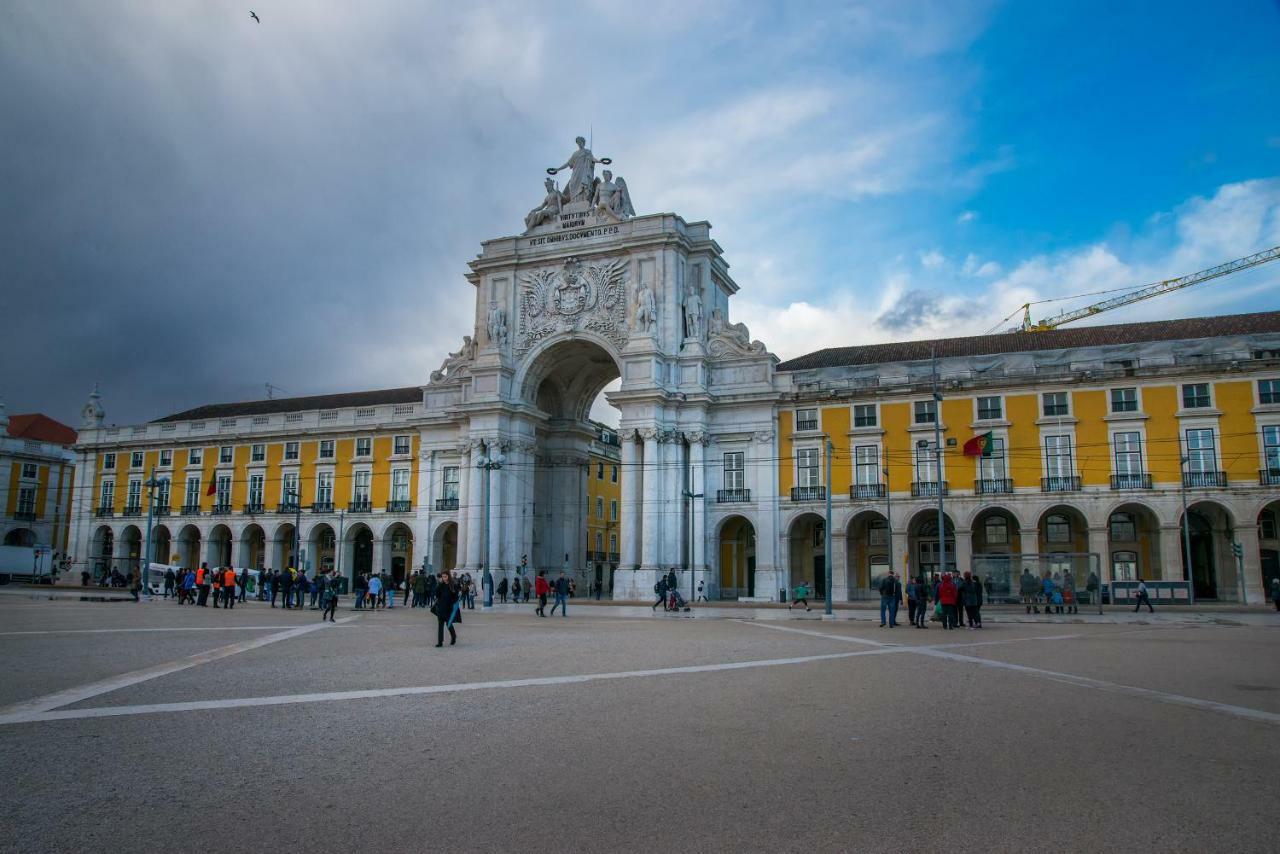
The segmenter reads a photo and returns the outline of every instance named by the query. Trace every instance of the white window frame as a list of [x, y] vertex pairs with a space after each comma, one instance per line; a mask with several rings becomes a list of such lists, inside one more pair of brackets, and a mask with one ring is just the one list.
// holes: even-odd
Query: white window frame
[[169, 477], [157, 479], [156, 506], [161, 507], [169, 507], [171, 503], [171, 482]]
[[234, 459], [234, 450], [233, 446], [219, 446], [219, 465], [232, 464]]
[[810, 489], [822, 486], [821, 477], [822, 469], [820, 448], [816, 447], [796, 448], [796, 485], [801, 488]]
[[[854, 404], [852, 416], [853, 420], [853, 427], [856, 429], [865, 429], [879, 426], [879, 418], [878, 405], [874, 403], [869, 404]], [[870, 423], [862, 424], [858, 423], [860, 409], [863, 410], [870, 410]]]
[[854, 483], [859, 486], [874, 486], [881, 483], [880, 445], [874, 443], [856, 445], [853, 450], [854, 470]]
[[261, 474], [253, 474], [249, 476], [248, 499], [248, 504], [252, 506], [262, 506], [264, 501], [265, 476]]
[[460, 490], [460, 466], [444, 466], [442, 469], [442, 491], [441, 495], [444, 500], [459, 500]]
[[224, 507], [230, 507], [231, 503], [232, 479], [232, 475], [225, 473], [220, 473], [216, 476], [215, 499], [215, 504]]
[[[1132, 430], [1130, 431], [1118, 431], [1112, 434], [1112, 466], [1114, 474], [1122, 476], [1145, 475], [1145, 469], [1143, 449], [1143, 437], [1141, 431]], [[1132, 467], [1135, 456], [1137, 464], [1136, 471]], [[1136, 447], [1128, 444], [1136, 440]], [[1120, 446], [1123, 441], [1125, 446]], [[1121, 466], [1124, 459], [1124, 467]]]
[[116, 467], [117, 454], [113, 452], [104, 452], [103, 457], [103, 470], [114, 470]]
[[723, 488], [728, 491], [739, 491], [745, 488], [745, 451], [730, 451], [723, 453], [722, 470]]
[[1005, 438], [1000, 436], [992, 436], [992, 454], [979, 456], [977, 460], [979, 480], [992, 481], [1002, 481], [1008, 479], [1007, 450]]
[[280, 504], [290, 506], [300, 503], [301, 498], [299, 486], [299, 473], [295, 471], [291, 471], [282, 473], [281, 482]]
[[[994, 421], [1003, 420], [1005, 411], [1003, 397], [999, 395], [984, 395], [975, 398], [975, 420], [980, 421]], [[983, 415], [983, 401], [990, 401], [992, 400], [996, 401], [997, 414], [993, 415], [987, 414]]]
[[[1266, 378], [1257, 380], [1255, 387], [1258, 404], [1262, 406], [1280, 405], [1280, 378]], [[1263, 384], [1266, 383], [1270, 387], [1266, 395], [1272, 398], [1271, 400], [1264, 400]]]
[[[1045, 478], [1069, 478], [1075, 476], [1075, 469], [1074, 440], [1072, 434], [1049, 434], [1044, 436], [1042, 441]], [[1067, 465], [1064, 471], [1061, 462], [1065, 458]], [[1065, 445], [1065, 453], [1061, 450]]]
[[[1215, 474], [1222, 471], [1218, 456], [1218, 449], [1219, 445], [1217, 431], [1212, 427], [1191, 427], [1184, 430], [1184, 446], [1187, 459], [1186, 472], [1192, 474]], [[1210, 441], [1208, 448], [1199, 445], [1206, 433]], [[1192, 437], [1195, 433], [1198, 447], [1192, 447]], [[1206, 460], [1212, 463], [1212, 468], [1203, 468]], [[1206, 456], [1205, 450], [1210, 451]]]
[[619, 507], [617, 499], [610, 499], [610, 521], [618, 521], [618, 509]]
[[[400, 434], [393, 436], [393, 454], [399, 456], [408, 455], [412, 453], [412, 436], [409, 434]], [[403, 440], [403, 449], [400, 447]]]
[[315, 503], [322, 504], [332, 505], [334, 492], [333, 483], [334, 473], [331, 471], [322, 471], [316, 473], [316, 494]]
[[165, 468], [172, 467], [173, 453], [172, 449], [161, 449], [159, 452], [159, 466]]
[[323, 459], [330, 460], [336, 458], [336, 440], [332, 439], [323, 439], [319, 441], [318, 450], [318, 459]]
[[[1214, 408], [1215, 397], [1214, 392], [1214, 384], [1211, 382], [1195, 382], [1191, 383], [1184, 383], [1179, 385], [1179, 407], [1181, 411], [1195, 412], [1212, 409]], [[1202, 406], [1188, 406], [1186, 391], [1189, 388], [1203, 386], [1207, 391], [1207, 402]]]
[[392, 470], [391, 493], [390, 500], [394, 502], [406, 502], [410, 500], [409, 494], [411, 473], [409, 468], [397, 468]]
[[931, 425], [939, 422], [939, 405], [936, 399], [930, 398], [923, 400], [916, 400], [912, 402], [912, 425]]
[[300, 457], [300, 442], [296, 441], [288, 441], [284, 443], [283, 461], [298, 461]]
[[131, 454], [131, 461], [130, 466], [131, 470], [140, 470], [144, 467], [145, 459], [145, 454], [141, 451], [133, 451]]
[[114, 500], [115, 484], [114, 480], [107, 479], [100, 482], [100, 495], [99, 508], [110, 508], [114, 506]]
[[1262, 466], [1272, 478], [1280, 477], [1280, 424], [1263, 424], [1260, 429], [1260, 438], [1262, 450]]
[[[1042, 392], [1041, 397], [1041, 416], [1045, 418], [1066, 418], [1071, 417], [1072, 409], [1072, 404], [1070, 391], [1054, 391]], [[1048, 410], [1049, 400], [1052, 396], [1055, 399], [1054, 406], [1058, 406], [1056, 398], [1060, 395], [1065, 401], [1065, 411], [1060, 413], [1055, 413], [1051, 414]]]
[[[819, 429], [820, 425], [820, 418], [818, 408], [799, 408], [795, 410], [795, 428], [797, 432], [810, 432]], [[802, 417], [810, 413], [812, 417]], [[814, 426], [806, 426], [811, 423]]]
[[[1109, 389], [1108, 396], [1108, 411], [1112, 414], [1121, 415], [1131, 413], [1137, 413], [1141, 411], [1141, 396], [1138, 386], [1122, 386]], [[1116, 395], [1125, 392], [1133, 392], [1132, 400], [1117, 400]], [[1118, 403], [1123, 404], [1129, 408], [1117, 408]]]
[[596, 517], [599, 521], [604, 519], [604, 501], [602, 496], [596, 496]]
[[131, 478], [128, 482], [126, 502], [126, 508], [136, 510], [142, 508], [141, 495], [142, 480]]
[[39, 468], [36, 463], [23, 462], [21, 470], [21, 479], [34, 480], [38, 478]]
[[263, 443], [253, 443], [251, 447], [250, 462], [257, 463], [265, 462], [266, 458], [266, 445]]
[[188, 448], [188, 465], [193, 466], [203, 466], [203, 454], [204, 448], [199, 447], [197, 448]]
[[368, 504], [371, 500], [372, 474], [370, 470], [366, 469], [360, 469], [353, 472], [352, 477], [352, 502], [359, 504]]
[[355, 457], [361, 459], [372, 458], [373, 441], [371, 437], [357, 437], [355, 440]]
[[193, 508], [198, 507], [200, 503], [202, 479], [199, 475], [187, 475], [185, 484], [184, 501], [183, 508]]
[[[937, 449], [931, 441], [915, 445], [913, 463], [915, 480], [919, 483], [943, 483], [941, 460]], [[922, 474], [928, 474], [932, 468], [932, 476], [921, 477]]]

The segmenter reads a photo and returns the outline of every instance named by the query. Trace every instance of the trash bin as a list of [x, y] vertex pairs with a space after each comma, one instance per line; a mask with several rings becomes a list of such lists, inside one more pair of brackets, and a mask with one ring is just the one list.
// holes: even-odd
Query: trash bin
[[787, 593], [786, 589], [779, 589], [779, 602], [783, 603], [787, 602]]

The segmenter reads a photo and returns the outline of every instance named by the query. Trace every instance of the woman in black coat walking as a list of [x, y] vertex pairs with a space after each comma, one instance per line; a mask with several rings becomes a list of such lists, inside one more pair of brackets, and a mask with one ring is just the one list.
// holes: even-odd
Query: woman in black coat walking
[[448, 570], [442, 572], [435, 589], [435, 600], [431, 610], [437, 617], [438, 623], [437, 642], [436, 647], [443, 647], [444, 632], [447, 628], [451, 639], [450, 645], [456, 644], [457, 635], [453, 624], [461, 622], [461, 610], [451, 623], [450, 619], [453, 614], [455, 605], [459, 600], [459, 590]]

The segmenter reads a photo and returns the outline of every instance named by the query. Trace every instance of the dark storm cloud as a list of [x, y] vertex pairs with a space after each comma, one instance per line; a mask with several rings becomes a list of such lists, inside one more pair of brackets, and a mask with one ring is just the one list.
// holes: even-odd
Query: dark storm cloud
[[892, 306], [881, 313], [875, 320], [875, 325], [886, 332], [912, 338], [923, 328], [927, 328], [937, 323], [952, 321], [963, 324], [983, 315], [983, 308], [977, 302], [947, 297], [942, 294], [922, 289], [911, 289], [902, 294]]

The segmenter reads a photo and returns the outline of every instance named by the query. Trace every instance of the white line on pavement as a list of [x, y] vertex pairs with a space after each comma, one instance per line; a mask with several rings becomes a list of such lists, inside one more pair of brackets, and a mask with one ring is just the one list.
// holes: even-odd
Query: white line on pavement
[[[52, 710], [110, 692], [268, 645], [300, 636], [324, 628], [325, 623], [297, 627], [275, 634], [244, 641], [204, 652], [163, 664], [123, 674], [15, 704], [0, 710], [0, 722], [16, 716], [46, 713]], [[347, 622], [356, 618], [349, 617], [340, 622]]]
[[63, 720], [266, 706], [451, 693], [480, 690], [563, 685], [623, 679], [739, 670], [801, 664], [909, 651], [907, 647], [886, 647], [879, 649], [805, 656], [630, 671], [423, 686], [214, 700], [61, 710], [12, 710], [0, 715], [0, 725]]
[[881, 648], [897, 648], [901, 645], [850, 636], [834, 635], [818, 631], [795, 628], [768, 623], [741, 619], [733, 620], [744, 625], [809, 636], [836, 641], [866, 645]]
[[0, 637], [34, 635], [75, 634], [129, 633], [199, 632], [214, 631], [286, 630], [298, 627], [287, 625], [255, 626], [236, 626], [177, 627], [115, 628], [47, 630], [37, 630], [0, 632]]

